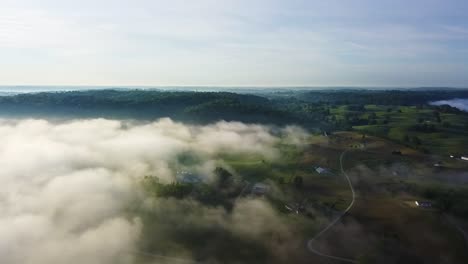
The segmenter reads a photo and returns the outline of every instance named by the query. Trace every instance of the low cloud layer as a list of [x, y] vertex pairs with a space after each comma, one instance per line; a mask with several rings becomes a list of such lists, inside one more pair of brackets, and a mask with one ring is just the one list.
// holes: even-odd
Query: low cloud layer
[[445, 100], [437, 101], [430, 103], [433, 105], [448, 105], [452, 106], [464, 111], [468, 111], [468, 99], [453, 99], [449, 100]]
[[[204, 180], [209, 181], [215, 165], [223, 161], [218, 156], [227, 151], [233, 155], [251, 154], [258, 155], [267, 160], [277, 159], [279, 154], [274, 148], [279, 138], [269, 127], [231, 122], [221, 122], [206, 126], [190, 126], [164, 119], [152, 123], [140, 124], [113, 120], [96, 119], [71, 121], [64, 123], [55, 123], [44, 120], [0, 120], [0, 238], [0, 255], [3, 263], [135, 263], [135, 256], [130, 252], [135, 251], [143, 229], [143, 223], [139, 217], [125, 213], [126, 209], [140, 195], [137, 190], [138, 180], [146, 175], [156, 176], [163, 182], [175, 181], [177, 167], [182, 167], [177, 158], [185, 153], [196, 156], [198, 174], [205, 176]], [[245, 202], [236, 206], [232, 219], [246, 217], [244, 212], [261, 212], [266, 210], [265, 216], [275, 212], [260, 203]], [[305, 133], [297, 128], [291, 127], [280, 130], [283, 136], [298, 144]], [[243, 227], [233, 223], [232, 228], [244, 232]], [[260, 227], [264, 223], [252, 223]]]

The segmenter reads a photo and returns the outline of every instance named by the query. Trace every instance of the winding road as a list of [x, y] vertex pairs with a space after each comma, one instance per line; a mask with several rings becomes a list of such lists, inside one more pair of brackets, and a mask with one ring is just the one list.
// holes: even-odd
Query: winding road
[[352, 200], [346, 209], [335, 219], [322, 230], [318, 233], [312, 238], [308, 240], [307, 245], [307, 249], [311, 252], [319, 256], [344, 262], [353, 263], [358, 263], [356, 260], [327, 254], [321, 252], [317, 250], [313, 247], [313, 243], [322, 235], [335, 225], [353, 206], [355, 201], [355, 193], [354, 188], [348, 175], [344, 170], [343, 165], [343, 159], [345, 155], [349, 150], [344, 150], [340, 156], [340, 164], [341, 172], [345, 177], [351, 190], [352, 194]]

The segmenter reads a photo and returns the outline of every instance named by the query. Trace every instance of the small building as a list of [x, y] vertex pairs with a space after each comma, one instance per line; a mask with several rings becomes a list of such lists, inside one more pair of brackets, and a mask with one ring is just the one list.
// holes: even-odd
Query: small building
[[260, 196], [263, 195], [267, 193], [269, 189], [269, 186], [267, 184], [261, 183], [255, 183], [253, 187], [252, 188], [252, 194]]
[[201, 182], [202, 181], [201, 178], [191, 172], [187, 171], [177, 171], [177, 175], [176, 176], [177, 180], [183, 183], [187, 183], [196, 184]]
[[321, 174], [329, 172], [328, 171], [328, 170], [324, 168], [320, 167], [316, 167], [315, 169], [317, 173]]
[[432, 207], [432, 203], [428, 201], [415, 201], [416, 206], [423, 208], [430, 208]]
[[201, 179], [198, 177], [194, 175], [188, 175], [182, 178], [182, 182], [187, 183], [196, 184], [201, 182]]

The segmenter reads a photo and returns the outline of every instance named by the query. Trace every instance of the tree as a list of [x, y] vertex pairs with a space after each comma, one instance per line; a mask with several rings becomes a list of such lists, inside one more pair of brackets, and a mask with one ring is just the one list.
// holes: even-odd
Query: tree
[[217, 178], [217, 183], [219, 187], [227, 187], [232, 177], [232, 174], [228, 171], [225, 169], [221, 167], [216, 167], [214, 172]]
[[406, 134], [404, 137], [404, 141], [406, 142], [410, 142], [410, 139], [408, 135]]
[[301, 189], [303, 186], [303, 180], [302, 176], [295, 176], [293, 180], [293, 182], [296, 188]]
[[441, 119], [440, 114], [438, 111], [434, 111], [434, 115], [437, 122], [440, 123], [441, 123]]
[[277, 180], [278, 184], [283, 185], [285, 183], [285, 179], [284, 178], [280, 176], [280, 177], [277, 178]]
[[416, 145], [419, 145], [417, 146], [421, 145], [422, 142], [421, 141], [417, 136], [413, 136], [412, 138], [412, 142]]

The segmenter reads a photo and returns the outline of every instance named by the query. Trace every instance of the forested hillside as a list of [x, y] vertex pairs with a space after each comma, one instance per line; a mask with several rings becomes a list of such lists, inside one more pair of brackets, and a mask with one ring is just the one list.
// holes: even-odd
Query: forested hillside
[[163, 117], [168, 117], [182, 121], [198, 123], [203, 123], [221, 120], [231, 121], [232, 120], [253, 123], [278, 124], [292, 124], [297, 123], [309, 128], [318, 128], [326, 118], [326, 108], [315, 104], [295, 101], [273, 101], [263, 97], [254, 95], [246, 95], [224, 92], [172, 92], [133, 90], [131, 91], [100, 90], [92, 91], [51, 92], [24, 94], [0, 97], [0, 114], [14, 115], [20, 117], [25, 115], [38, 117], [52, 115], [59, 118], [72, 116], [85, 117], [94, 117], [152, 119]]
[[[149, 120], [165, 117], [180, 121], [203, 124], [220, 120], [279, 125], [296, 124], [316, 132], [346, 130], [358, 130], [405, 142], [406, 135], [419, 134], [423, 132], [427, 135], [443, 131], [459, 135], [467, 125], [467, 113], [447, 105], [441, 106], [430, 106], [429, 101], [456, 98], [468, 98], [468, 91], [464, 90], [448, 89], [446, 90], [422, 90], [412, 91], [390, 90], [386, 91], [366, 90], [304, 91], [294, 90], [260, 92], [256, 95], [225, 92], [165, 91], [147, 90], [101, 90], [31, 93], [0, 97], [0, 115], [37, 117], [50, 116], [58, 118], [74, 117], [87, 118], [99, 117], [110, 118], [133, 118], [143, 120]], [[435, 123], [423, 123], [433, 119]]]

